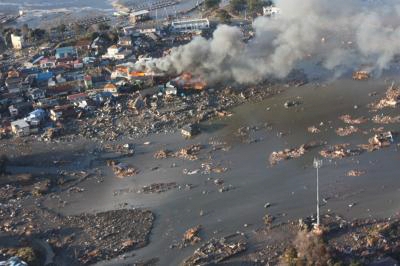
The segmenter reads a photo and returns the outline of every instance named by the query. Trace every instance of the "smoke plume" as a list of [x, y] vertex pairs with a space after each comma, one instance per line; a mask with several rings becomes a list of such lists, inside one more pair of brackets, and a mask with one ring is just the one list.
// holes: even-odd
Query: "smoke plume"
[[318, 69], [336, 75], [340, 75], [345, 72], [362, 68], [379, 73], [383, 70], [388, 68], [396, 55], [400, 54], [400, 4], [398, 0], [300, 0], [277, 0], [275, 5], [281, 9], [281, 14], [273, 18], [259, 17], [253, 21], [254, 37], [248, 41], [243, 41], [243, 34], [240, 28], [224, 25], [218, 26], [210, 40], [200, 37], [194, 38], [189, 44], [174, 48], [170, 55], [147, 62], [145, 67], [153, 70], [176, 74], [188, 71], [202, 76], [210, 82], [228, 80], [243, 84], [248, 83], [255, 83], [270, 77], [284, 78], [295, 68], [301, 68], [307, 73], [314, 72]]

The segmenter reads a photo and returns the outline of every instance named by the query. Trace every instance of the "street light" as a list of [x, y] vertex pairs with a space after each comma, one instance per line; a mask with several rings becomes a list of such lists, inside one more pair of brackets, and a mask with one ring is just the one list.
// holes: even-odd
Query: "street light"
[[320, 219], [319, 202], [319, 168], [321, 168], [322, 164], [322, 160], [320, 159], [314, 158], [313, 165], [315, 169], [316, 167], [317, 173], [317, 227], [319, 227], [320, 223]]

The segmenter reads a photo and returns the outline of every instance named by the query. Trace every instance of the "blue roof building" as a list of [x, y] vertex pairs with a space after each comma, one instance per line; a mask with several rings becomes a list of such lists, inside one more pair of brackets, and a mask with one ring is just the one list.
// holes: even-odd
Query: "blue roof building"
[[75, 57], [77, 56], [77, 52], [75, 47], [72, 47], [71, 46], [67, 47], [57, 48], [56, 51], [55, 55], [56, 59], [62, 59]]

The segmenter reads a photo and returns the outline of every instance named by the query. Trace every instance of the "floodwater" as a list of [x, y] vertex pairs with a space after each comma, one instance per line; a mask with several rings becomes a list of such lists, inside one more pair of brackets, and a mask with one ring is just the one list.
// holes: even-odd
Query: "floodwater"
[[[245, 233], [251, 243], [256, 229], [262, 225], [262, 217], [267, 213], [275, 216], [278, 223], [316, 214], [316, 172], [312, 165], [313, 158], [318, 155], [318, 147], [299, 159], [284, 161], [273, 167], [269, 167], [268, 158], [271, 152], [300, 145], [311, 140], [322, 140], [329, 144], [346, 143], [357, 144], [366, 143], [373, 134], [370, 130], [374, 125], [369, 123], [358, 126], [365, 131], [346, 137], [338, 137], [333, 130], [346, 125], [337, 117], [347, 113], [354, 117], [375, 115], [368, 111], [367, 104], [383, 96], [388, 84], [384, 79], [361, 82], [346, 80], [335, 81], [327, 85], [309, 84], [301, 87], [284, 89], [281, 93], [258, 103], [250, 103], [234, 108], [232, 117], [217, 119], [203, 124], [204, 132], [192, 140], [183, 140], [179, 133], [154, 135], [137, 141], [137, 154], [123, 161], [139, 168], [140, 172], [137, 176], [121, 179], [115, 178], [108, 168], [94, 162], [84, 164], [100, 168], [105, 175], [104, 182], [98, 184], [93, 178], [80, 185], [86, 188], [86, 192], [60, 196], [68, 202], [65, 207], [57, 210], [64, 214], [76, 214], [84, 211], [93, 212], [125, 207], [147, 208], [155, 212], [156, 218], [149, 245], [133, 252], [134, 256], [123, 260], [119, 258], [98, 265], [116, 265], [150, 259], [156, 257], [160, 259], [159, 265], [177, 265], [194, 251], [197, 246], [171, 250], [170, 245], [179, 242], [186, 229], [199, 224], [203, 227], [202, 238], [221, 237], [240, 231]], [[389, 217], [398, 213], [400, 198], [400, 154], [394, 145], [388, 148], [341, 160], [324, 160], [320, 173], [320, 196], [327, 201], [320, 206], [322, 214], [329, 212], [336, 213], [347, 218]], [[198, 161], [187, 161], [171, 158], [156, 161], [153, 157], [154, 152], [162, 148], [174, 150], [192, 143], [208, 144], [210, 140], [226, 141], [232, 148], [227, 151], [212, 151], [208, 148], [200, 154]], [[175, 189], [159, 194], [144, 194], [136, 193], [142, 186], [160, 182], [176, 182], [181, 185], [192, 184], [192, 189]], [[229, 169], [225, 173], [205, 175], [200, 174], [188, 175], [183, 174], [183, 169], [193, 170], [201, 168], [201, 163], [211, 161]], [[249, 144], [243, 143], [234, 135], [241, 126], [259, 126], [259, 130], [252, 132], [251, 137], [257, 141]], [[221, 193], [213, 181], [216, 177], [223, 179], [226, 186], [233, 185], [231, 190]], [[286, 100], [297, 100], [301, 102], [300, 106], [287, 109], [282, 106]], [[364, 170], [367, 174], [357, 177], [349, 177], [345, 174], [352, 169]], [[313, 125], [322, 128], [321, 134], [309, 134], [306, 128]], [[388, 115], [399, 115], [398, 109], [383, 110]], [[56, 204], [50, 199], [43, 203], [50, 208]], [[384, 127], [399, 131], [399, 124]], [[378, 96], [369, 97], [368, 93], [378, 91]], [[270, 209], [263, 208], [266, 202], [272, 203]], [[142, 145], [146, 141], [150, 141], [151, 145]], [[270, 129], [263, 127], [267, 123]], [[120, 195], [113, 195], [118, 190]], [[200, 216], [201, 209], [205, 215]]]

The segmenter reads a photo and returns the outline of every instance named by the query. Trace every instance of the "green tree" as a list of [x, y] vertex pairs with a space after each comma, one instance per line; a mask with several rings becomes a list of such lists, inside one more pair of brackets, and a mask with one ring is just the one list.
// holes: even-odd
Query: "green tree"
[[30, 30], [27, 24], [23, 24], [23, 26], [21, 28], [21, 32], [24, 37], [28, 36]]
[[231, 23], [231, 19], [232, 17], [229, 13], [229, 12], [224, 9], [220, 9], [219, 11], [218, 9], [217, 16], [222, 23], [229, 24]]
[[6, 168], [9, 161], [8, 157], [4, 154], [0, 156], [0, 175], [5, 175], [6, 173]]
[[264, 1], [260, 0], [247, 0], [247, 5], [250, 12], [257, 13], [262, 12], [262, 8], [267, 5]]
[[221, 0], [205, 0], [205, 6], [207, 9], [211, 9], [218, 8], [220, 4]]
[[230, 2], [230, 6], [232, 10], [232, 11], [237, 12], [243, 11], [246, 7], [246, 0], [231, 0]]

